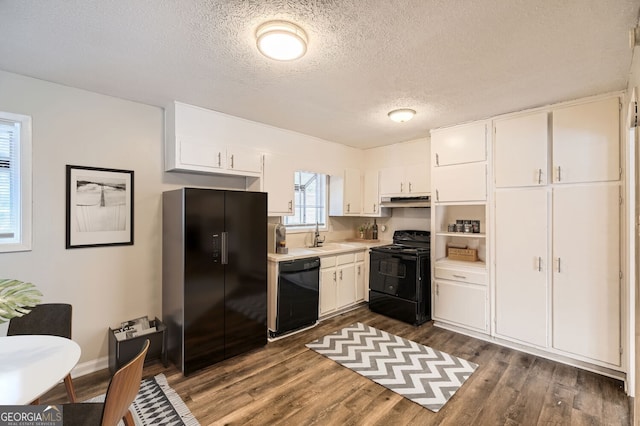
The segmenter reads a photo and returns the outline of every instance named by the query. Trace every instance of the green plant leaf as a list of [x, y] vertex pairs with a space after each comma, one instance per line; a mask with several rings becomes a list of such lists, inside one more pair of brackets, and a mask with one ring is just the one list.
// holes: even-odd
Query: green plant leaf
[[41, 301], [42, 294], [33, 284], [12, 279], [0, 279], [0, 324], [4, 323], [15, 317], [19, 317], [29, 313], [31, 309]]

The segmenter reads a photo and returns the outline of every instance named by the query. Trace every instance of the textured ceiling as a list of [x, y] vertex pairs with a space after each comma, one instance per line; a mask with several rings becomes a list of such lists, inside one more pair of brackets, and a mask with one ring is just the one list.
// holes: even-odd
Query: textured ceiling
[[[532, 107], [626, 88], [633, 50], [628, 47], [628, 30], [637, 25], [640, 0], [202, 0], [0, 0], [0, 69], [161, 107], [176, 100], [357, 147], [373, 147], [427, 136], [430, 129]], [[309, 39], [308, 54], [296, 62], [282, 63], [264, 58], [255, 47], [255, 28], [270, 19], [292, 20], [305, 29]], [[419, 112], [412, 121], [400, 124], [389, 121], [387, 111], [406, 106]]]

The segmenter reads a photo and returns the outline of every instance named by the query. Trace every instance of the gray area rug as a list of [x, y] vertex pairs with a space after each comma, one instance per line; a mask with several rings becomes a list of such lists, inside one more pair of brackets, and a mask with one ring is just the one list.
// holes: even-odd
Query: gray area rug
[[476, 369], [479, 365], [360, 323], [357, 323], [307, 344], [307, 347], [432, 411], [439, 411]]
[[[177, 393], [169, 386], [166, 378], [162, 373], [152, 378], [143, 380], [139, 392], [130, 409], [133, 415], [136, 426], [158, 425], [159, 426], [200, 426], [200, 424], [190, 411]], [[103, 402], [105, 397], [103, 394], [86, 402]], [[121, 421], [117, 426], [123, 426], [125, 422]]]

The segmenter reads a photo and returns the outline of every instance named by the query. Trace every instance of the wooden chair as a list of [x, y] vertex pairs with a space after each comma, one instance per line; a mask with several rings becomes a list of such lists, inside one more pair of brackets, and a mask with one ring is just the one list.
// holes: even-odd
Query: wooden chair
[[[22, 335], [53, 335], [71, 339], [72, 321], [72, 308], [71, 304], [53, 303], [36, 305], [28, 314], [21, 317], [12, 318], [9, 322], [7, 336]], [[72, 403], [76, 402], [76, 397], [71, 376], [69, 373], [64, 379], [66, 389], [69, 399]], [[39, 404], [39, 398], [32, 403]]]
[[80, 403], [63, 405], [63, 421], [65, 426], [85, 426], [89, 425], [116, 426], [120, 420], [124, 421], [125, 426], [134, 426], [134, 420], [129, 408], [139, 392], [142, 376], [142, 372], [145, 358], [149, 345], [148, 338], [144, 344], [141, 351], [136, 357], [116, 371], [111, 380], [107, 389], [104, 403]]

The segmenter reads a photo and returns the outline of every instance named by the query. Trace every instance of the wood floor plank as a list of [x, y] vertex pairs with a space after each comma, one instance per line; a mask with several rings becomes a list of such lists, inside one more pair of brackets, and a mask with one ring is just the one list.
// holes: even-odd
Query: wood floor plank
[[[555, 425], [630, 425], [629, 401], [619, 381], [436, 327], [430, 322], [417, 327], [371, 312], [366, 306], [322, 321], [313, 328], [269, 343], [264, 347], [211, 366], [186, 377], [173, 365], [165, 367], [157, 361], [145, 366], [143, 377], [150, 377], [162, 373], [203, 426], [212, 425], [421, 425]], [[352, 371], [305, 347], [308, 343], [356, 322], [360, 322], [468, 360], [480, 366], [438, 413], [431, 412]], [[86, 376], [73, 379], [79, 401], [105, 393], [110, 376], [107, 369]], [[66, 390], [62, 384], [43, 396], [42, 403], [67, 403]]]

